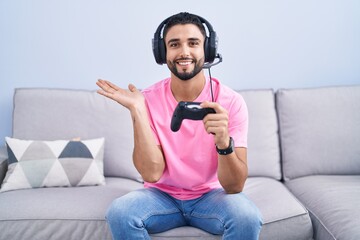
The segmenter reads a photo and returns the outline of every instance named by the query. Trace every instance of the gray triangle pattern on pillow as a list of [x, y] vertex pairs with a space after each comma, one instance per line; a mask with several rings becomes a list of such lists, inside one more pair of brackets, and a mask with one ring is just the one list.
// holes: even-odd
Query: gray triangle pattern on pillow
[[29, 144], [19, 160], [20, 161], [34, 160], [34, 159], [38, 160], [45, 159], [52, 159], [56, 158], [55, 154], [53, 153], [51, 149], [45, 142], [39, 141], [34, 141], [30, 144]]
[[11, 148], [10, 149], [7, 145], [8, 159], [8, 164], [10, 164], [18, 162], [18, 160], [12, 151]]
[[79, 141], [70, 141], [66, 146], [60, 155], [59, 158], [67, 158], [71, 157], [84, 158], [94, 158], [85, 144]]
[[87, 172], [90, 166], [94, 160], [92, 159], [85, 158], [81, 158], [77, 157], [78, 158], [59, 158], [59, 160], [68, 178], [71, 185], [72, 186], [77, 186], [80, 182], [83, 177]]
[[[80, 141], [57, 140], [55, 141], [45, 141], [23, 140], [7, 137], [6, 142], [9, 156], [8, 163], [8, 170], [1, 187], [0, 192], [18, 189], [48, 187], [70, 187], [92, 185], [105, 185], [105, 180], [103, 172], [104, 138], [93, 139]], [[96, 156], [95, 160], [93, 156]]]
[[48, 174], [48, 173], [54, 164], [57, 159], [55, 158], [51, 158], [53, 159], [48, 159], [34, 160], [36, 161], [31, 160], [25, 161], [21, 161], [18, 163], [21, 167], [21, 168], [29, 183], [33, 188], [40, 187], [41, 187], [44, 180]]

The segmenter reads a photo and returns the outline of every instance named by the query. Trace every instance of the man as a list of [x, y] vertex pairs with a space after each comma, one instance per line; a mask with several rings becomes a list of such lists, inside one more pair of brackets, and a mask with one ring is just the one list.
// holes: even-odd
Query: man
[[[215, 79], [208, 79], [203, 72], [204, 62], [209, 61], [208, 50], [209, 38], [206, 33], [203, 23], [212, 28], [203, 18], [189, 13], [178, 13], [163, 22], [163, 37], [159, 42], [164, 45], [163, 54], [167, 65], [171, 72], [171, 77], [161, 81], [140, 92], [134, 85], [130, 84], [128, 90], [122, 89], [108, 81], [100, 80], [96, 83], [100, 88], [99, 93], [114, 100], [129, 109], [133, 121], [134, 139], [133, 162], [146, 184], [144, 189], [134, 191], [115, 200], [108, 210], [107, 219], [114, 239], [150, 239], [149, 234], [156, 233], [183, 226], [192, 226], [217, 235], [223, 235], [223, 239], [257, 239], [261, 228], [261, 218], [258, 209], [242, 192], [247, 175], [247, 139], [248, 117], [246, 104], [241, 96]], [[182, 121], [179, 131], [173, 132], [170, 128], [173, 113], [179, 101], [201, 102], [201, 108], [213, 108], [216, 112], [207, 114], [201, 122], [186, 119]]]

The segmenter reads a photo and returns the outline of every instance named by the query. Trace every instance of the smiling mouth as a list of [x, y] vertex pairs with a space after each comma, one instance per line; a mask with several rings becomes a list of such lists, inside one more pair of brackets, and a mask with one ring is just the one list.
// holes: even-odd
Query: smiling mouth
[[178, 60], [175, 62], [181, 66], [187, 66], [193, 63], [194, 61], [191, 59], [182, 59]]

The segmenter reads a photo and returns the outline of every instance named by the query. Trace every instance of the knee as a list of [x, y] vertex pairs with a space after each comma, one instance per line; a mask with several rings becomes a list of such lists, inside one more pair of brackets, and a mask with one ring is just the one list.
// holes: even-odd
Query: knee
[[116, 213], [118, 208], [116, 206], [115, 201], [116, 201], [118, 200], [114, 200], [108, 208], [106, 214], [106, 220], [110, 223], [114, 221], [115, 216], [118, 216], [117, 213], [115, 215], [115, 211]]
[[245, 198], [245, 200], [240, 203], [240, 201], [238, 202], [229, 209], [230, 215], [228, 219], [228, 224], [224, 227], [227, 229], [236, 229], [242, 232], [250, 232], [255, 234], [253, 235], [258, 235], [261, 229], [262, 225], [262, 217], [260, 212], [256, 205], [249, 200]]
[[245, 224], [246, 227], [250, 229], [252, 228], [256, 229], [260, 229], [262, 225], [262, 218], [260, 213], [257, 207], [255, 206], [251, 208], [246, 209], [248, 210], [243, 212], [242, 212], [240, 216], [240, 218], [241, 224]]
[[115, 224], [124, 219], [129, 215], [127, 212], [127, 208], [121, 198], [117, 198], [119, 199], [115, 199], [108, 208], [106, 214], [106, 219], [109, 224]]
[[254, 205], [250, 206], [247, 206], [247, 207], [236, 214], [236, 217], [232, 218], [234, 219], [234, 224], [237, 228], [241, 228], [243, 231], [248, 232], [254, 233], [254, 235], [259, 235], [261, 228], [263, 223], [261, 214], [257, 207]]

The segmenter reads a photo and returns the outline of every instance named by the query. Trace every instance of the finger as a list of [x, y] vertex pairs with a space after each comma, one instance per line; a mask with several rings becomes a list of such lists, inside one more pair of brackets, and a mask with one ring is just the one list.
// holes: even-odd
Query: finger
[[218, 125], [226, 125], [228, 122], [228, 116], [225, 111], [221, 113], [211, 114], [207, 114], [204, 118], [203, 120], [205, 124]]
[[121, 90], [123, 90], [121, 88], [109, 81], [105, 81], [108, 86], [112, 88], [112, 89], [116, 91]]
[[210, 134], [217, 135], [217, 134], [219, 131], [220, 130], [216, 127], [207, 127], [206, 130], [207, 133]]
[[112, 97], [110, 97], [111, 95], [111, 94], [103, 90], [97, 90], [97, 93], [106, 97], [110, 98]]
[[106, 82], [107, 84], [107, 80], [102, 79], [98, 79], [97, 83], [101, 84], [102, 85], [107, 85]]
[[227, 138], [228, 134], [227, 130], [221, 127], [209, 127], [205, 129], [208, 134], [213, 134], [215, 138], [215, 142], [221, 141], [221, 139]]
[[98, 79], [96, 83], [96, 85], [100, 87], [101, 89], [103, 85], [103, 84], [101, 79]]
[[214, 128], [226, 130], [228, 126], [226, 122], [224, 121], [208, 121], [204, 123], [206, 129], [210, 128]]
[[113, 94], [118, 91], [122, 91], [124, 90], [120, 88], [114, 84], [109, 81], [105, 80], [103, 80], [99, 79], [97, 83], [98, 86], [104, 91], [108, 93]]
[[212, 108], [214, 109], [216, 113], [224, 112], [224, 108], [220, 107], [222, 106], [218, 104], [219, 103], [213, 102], [205, 101], [203, 102], [199, 105], [203, 108]]
[[109, 88], [109, 87], [105, 80], [102, 80], [100, 79], [96, 82], [97, 86], [98, 86], [105, 91]]

